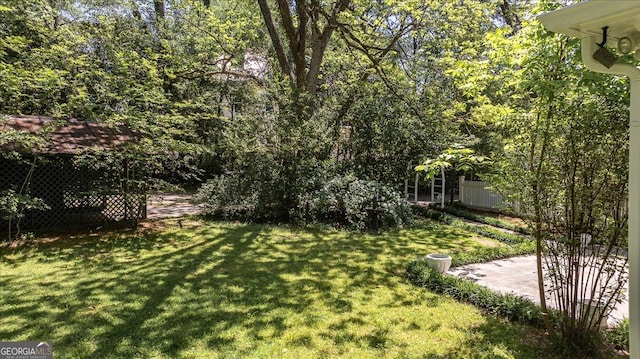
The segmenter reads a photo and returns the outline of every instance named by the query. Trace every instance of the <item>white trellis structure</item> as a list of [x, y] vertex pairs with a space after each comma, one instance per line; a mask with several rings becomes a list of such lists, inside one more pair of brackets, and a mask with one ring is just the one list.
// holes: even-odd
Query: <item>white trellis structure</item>
[[440, 202], [440, 207], [443, 208], [444, 204], [446, 191], [445, 184], [446, 183], [445, 178], [444, 170], [440, 168], [440, 176], [435, 175], [431, 182], [431, 203], [435, 203]]
[[408, 202], [417, 203], [419, 194], [419, 181], [420, 173], [413, 170], [414, 166], [409, 163], [407, 170], [407, 173], [415, 172], [415, 178], [413, 182], [411, 181], [409, 177], [405, 178], [405, 198]]
[[[442, 168], [439, 176], [436, 175], [430, 182], [429, 189], [430, 187], [430, 201], [432, 204], [439, 203], [440, 207], [444, 207], [445, 195], [446, 191], [445, 184], [446, 183], [444, 171]], [[405, 179], [405, 199], [410, 202], [418, 203], [419, 197], [419, 182], [421, 174], [422, 173], [416, 172], [413, 183], [409, 178]], [[408, 170], [412, 172], [415, 166], [409, 164]]]

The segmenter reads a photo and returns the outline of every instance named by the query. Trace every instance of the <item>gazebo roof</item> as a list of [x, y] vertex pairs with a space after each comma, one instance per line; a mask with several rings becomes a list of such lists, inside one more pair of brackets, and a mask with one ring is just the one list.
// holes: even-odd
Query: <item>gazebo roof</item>
[[0, 122], [0, 130], [6, 130], [10, 129], [27, 132], [33, 134], [44, 131], [47, 126], [55, 126], [46, 136], [47, 143], [44, 151], [48, 153], [67, 154], [74, 154], [82, 150], [95, 149], [111, 149], [119, 147], [135, 138], [135, 135], [126, 125], [120, 124], [113, 127], [89, 121], [74, 119], [70, 119], [62, 121], [63, 125], [58, 125], [56, 120], [50, 117], [38, 116], [8, 116], [8, 120]]

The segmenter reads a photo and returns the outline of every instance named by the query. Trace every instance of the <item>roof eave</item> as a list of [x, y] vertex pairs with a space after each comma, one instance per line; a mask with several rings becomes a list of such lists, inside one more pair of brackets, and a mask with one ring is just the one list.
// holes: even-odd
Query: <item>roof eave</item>
[[640, 19], [640, 2], [634, 1], [619, 1], [592, 0], [582, 2], [553, 11], [544, 13], [537, 17], [543, 24], [547, 30], [558, 33], [564, 34], [581, 39], [587, 37], [598, 35], [602, 35], [602, 28], [608, 25], [609, 29], [608, 34], [611, 40], [615, 41], [631, 32], [636, 32], [640, 30], [636, 25]]

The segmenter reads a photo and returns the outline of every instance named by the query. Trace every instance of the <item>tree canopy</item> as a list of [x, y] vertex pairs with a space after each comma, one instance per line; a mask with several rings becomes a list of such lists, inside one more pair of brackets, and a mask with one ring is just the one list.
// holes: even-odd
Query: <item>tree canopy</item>
[[[61, 119], [75, 117], [108, 124], [125, 123], [142, 135], [138, 148], [157, 153], [158, 175], [173, 180], [176, 172], [189, 173], [202, 180], [234, 176], [241, 195], [262, 197], [274, 218], [289, 219], [303, 196], [330, 178], [351, 175], [398, 188], [415, 166], [444, 153], [455, 144], [464, 145], [478, 156], [495, 159], [492, 173], [503, 173], [520, 136], [528, 136], [527, 119], [562, 109], [556, 100], [598, 95], [600, 99], [628, 97], [625, 79], [590, 74], [568, 59], [577, 56], [577, 43], [566, 39], [562, 46], [562, 57], [552, 45], [551, 37], [532, 16], [542, 11], [566, 5], [567, 1], [471, 0], [457, 3], [432, 0], [391, 1], [359, 0], [233, 0], [77, 0], [6, 0], [0, 7], [0, 113], [46, 115]], [[558, 68], [568, 65], [575, 70], [579, 90]], [[266, 187], [269, 193], [254, 193]]]

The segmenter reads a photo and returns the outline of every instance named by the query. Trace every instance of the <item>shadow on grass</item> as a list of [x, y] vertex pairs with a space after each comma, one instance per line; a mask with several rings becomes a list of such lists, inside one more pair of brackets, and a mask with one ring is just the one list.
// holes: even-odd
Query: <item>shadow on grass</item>
[[433, 354], [427, 355], [427, 358], [438, 359], [452, 359], [457, 358], [461, 359], [474, 358], [511, 358], [520, 359], [543, 358], [558, 358], [557, 353], [552, 350], [550, 342], [544, 331], [516, 325], [494, 317], [487, 317], [487, 322], [473, 328], [469, 334], [469, 339], [464, 342], [459, 348], [452, 348], [443, 353]]
[[[20, 248], [1, 248], [0, 304], [0, 340], [53, 340], [59, 357], [144, 357], [162, 355], [175, 358], [189, 351], [231, 352], [240, 357], [253, 353], [259, 343], [286, 336], [293, 327], [320, 327], [326, 319], [323, 313], [338, 313], [339, 318], [326, 326], [319, 336], [337, 346], [346, 343], [373, 348], [385, 348], [392, 340], [385, 328], [379, 327], [364, 334], [347, 330], [355, 326], [375, 326], [374, 320], [359, 307], [375, 299], [380, 287], [391, 293], [384, 305], [389, 308], [419, 306], [438, 308], [442, 298], [434, 295], [423, 297], [408, 296], [401, 290], [406, 262], [416, 257], [416, 249], [445, 251], [463, 248], [472, 249], [480, 245], [460, 240], [460, 231], [446, 227], [426, 224], [422, 231], [409, 230], [388, 232], [378, 236], [318, 229], [290, 229], [253, 225], [211, 224], [183, 230], [78, 238]], [[291, 346], [313, 347], [315, 339], [309, 334], [295, 332], [288, 341]], [[490, 320], [492, 326], [476, 329], [482, 336], [498, 329], [508, 331], [510, 327]], [[407, 329], [438, 330], [422, 323], [407, 321]], [[390, 325], [401, 325], [407, 318], [392, 318]]]

